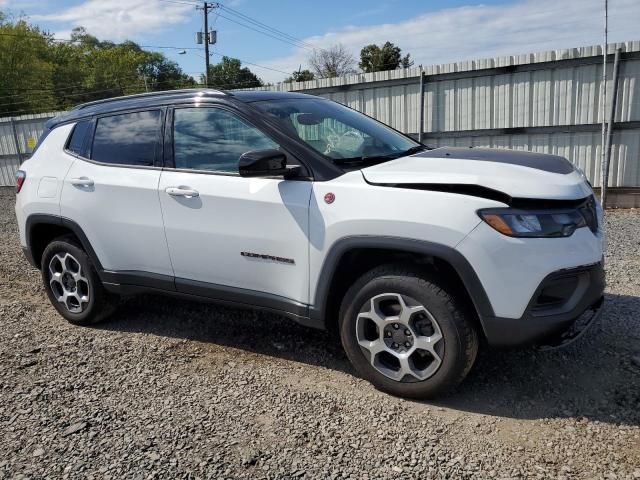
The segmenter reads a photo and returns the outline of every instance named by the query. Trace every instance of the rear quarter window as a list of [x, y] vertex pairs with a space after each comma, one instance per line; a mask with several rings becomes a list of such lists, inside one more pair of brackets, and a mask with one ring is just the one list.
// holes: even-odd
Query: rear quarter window
[[88, 136], [91, 130], [92, 123], [90, 120], [87, 120], [76, 123], [68, 140], [66, 147], [68, 151], [84, 157], [88, 157]]

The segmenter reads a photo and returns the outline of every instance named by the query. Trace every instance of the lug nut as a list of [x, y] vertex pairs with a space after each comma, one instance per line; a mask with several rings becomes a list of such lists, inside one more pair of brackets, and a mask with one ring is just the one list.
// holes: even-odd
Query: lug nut
[[392, 348], [396, 349], [400, 346], [398, 344], [394, 342], [393, 344], [392, 342]]
[[393, 334], [389, 331], [386, 331], [385, 336], [387, 337], [391, 337], [392, 335]]
[[407, 342], [404, 343], [405, 347], [410, 347], [411, 345], [411, 343], [407, 341]]
[[411, 336], [411, 331], [409, 329], [405, 329], [405, 335], [410, 336]]
[[399, 330], [399, 324], [395, 323], [394, 325], [393, 323], [393, 328], [397, 330], [398, 328]]

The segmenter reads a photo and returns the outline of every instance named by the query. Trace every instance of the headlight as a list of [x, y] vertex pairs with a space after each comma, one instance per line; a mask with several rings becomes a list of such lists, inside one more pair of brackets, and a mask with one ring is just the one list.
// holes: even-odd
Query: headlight
[[486, 209], [478, 211], [479, 216], [494, 229], [503, 234], [514, 237], [568, 237], [578, 228], [586, 226], [587, 222], [578, 209], [562, 210], [530, 211], [506, 208]]

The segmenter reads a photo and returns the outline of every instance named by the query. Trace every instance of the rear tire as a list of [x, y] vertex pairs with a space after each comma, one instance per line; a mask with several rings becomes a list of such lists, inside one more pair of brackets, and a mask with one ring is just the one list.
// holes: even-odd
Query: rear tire
[[350, 361], [361, 376], [382, 391], [402, 397], [424, 399], [443, 394], [460, 383], [473, 366], [478, 350], [478, 336], [461, 296], [456, 294], [433, 274], [424, 272], [414, 267], [392, 264], [375, 268], [358, 279], [345, 295], [340, 310], [340, 333], [343, 346]]
[[117, 299], [104, 288], [95, 268], [90, 259], [73, 236], [65, 236], [54, 239], [46, 248], [43, 253], [41, 265], [43, 283], [48, 296], [52, 304], [61, 315], [72, 324], [85, 326], [94, 324], [108, 317], [114, 311]]

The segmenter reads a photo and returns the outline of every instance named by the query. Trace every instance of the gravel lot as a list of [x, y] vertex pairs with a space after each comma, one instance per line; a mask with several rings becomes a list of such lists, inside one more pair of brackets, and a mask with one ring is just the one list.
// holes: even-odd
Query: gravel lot
[[110, 322], [91, 329], [68, 325], [49, 304], [40, 285], [39, 273], [29, 266], [20, 251], [11, 190], [0, 190], [0, 478], [167, 478], [411, 478], [640, 478], [640, 212], [625, 211], [608, 213], [607, 306], [601, 320], [578, 344], [561, 352], [511, 351], [483, 351], [467, 381], [453, 394], [434, 403], [407, 401], [382, 394], [355, 376], [339, 346], [324, 333], [309, 330], [275, 316], [147, 296], [123, 302]]

